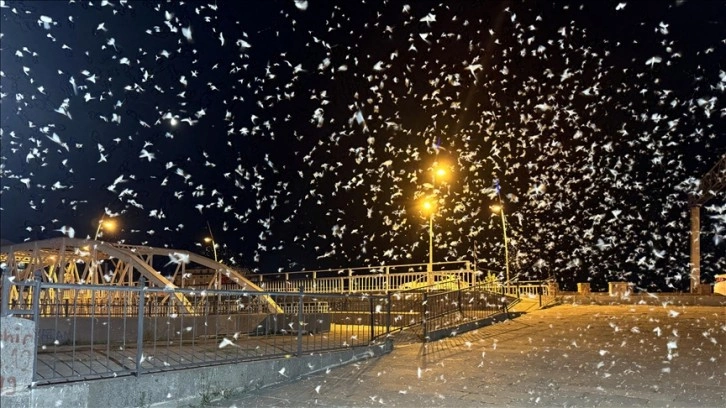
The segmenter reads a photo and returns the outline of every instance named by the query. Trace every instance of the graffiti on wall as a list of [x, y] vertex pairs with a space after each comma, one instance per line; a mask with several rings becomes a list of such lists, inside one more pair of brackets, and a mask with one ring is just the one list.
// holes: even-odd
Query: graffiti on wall
[[32, 373], [35, 346], [34, 331], [34, 326], [33, 322], [23, 319], [7, 318], [2, 318], [2, 329], [0, 333], [0, 340], [1, 344], [0, 351], [0, 394], [5, 395], [13, 395], [19, 390], [24, 388], [31, 384], [33, 373]]

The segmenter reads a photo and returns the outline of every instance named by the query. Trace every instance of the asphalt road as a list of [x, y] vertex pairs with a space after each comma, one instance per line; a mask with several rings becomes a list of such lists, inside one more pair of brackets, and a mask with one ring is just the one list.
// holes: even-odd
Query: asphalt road
[[258, 390], [208, 405], [215, 407], [296, 407], [316, 405], [330, 407], [463, 407], [499, 406], [577, 407], [726, 407], [726, 310], [721, 307], [660, 305], [610, 306], [561, 305], [543, 310], [537, 310], [504, 322], [428, 344], [398, 341], [393, 352], [386, 356], [316, 374], [285, 384]]

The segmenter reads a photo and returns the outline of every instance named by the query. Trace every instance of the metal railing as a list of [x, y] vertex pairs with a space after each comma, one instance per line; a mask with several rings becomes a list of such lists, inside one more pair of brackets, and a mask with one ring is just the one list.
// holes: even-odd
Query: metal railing
[[[252, 274], [245, 276], [265, 290], [283, 292], [296, 291], [300, 286], [309, 293], [389, 293], [398, 290], [403, 285], [426, 277], [428, 273], [428, 264], [405, 264], [401, 265], [386, 265], [366, 267], [273, 273], [269, 274]], [[436, 279], [446, 277], [455, 277], [460, 281], [472, 285], [477, 284], [483, 273], [473, 269], [470, 261], [452, 261], [432, 264], [433, 274]]]
[[551, 285], [545, 281], [516, 281], [509, 284], [505, 282], [489, 283], [480, 284], [482, 289], [490, 292], [499, 293], [503, 293], [509, 296], [520, 297], [555, 296], [556, 286]]
[[[135, 287], [61, 284], [36, 281], [15, 282], [5, 277], [3, 281], [0, 315], [30, 319], [36, 323], [36, 342], [33, 380], [37, 385], [130, 375], [192, 367], [283, 357], [366, 346], [390, 333], [390, 313], [387, 296], [353, 296], [342, 294], [310, 294], [299, 290], [295, 293], [208, 290], [203, 292], [186, 289], [167, 290], [140, 285]], [[161, 300], [182, 293], [193, 305], [194, 314]], [[49, 294], [85, 290], [86, 299], [55, 297]], [[21, 301], [11, 299], [9, 295], [12, 289], [27, 294]], [[270, 297], [279, 306], [281, 313], [271, 312], [268, 305]]]
[[[307, 293], [301, 288], [296, 292], [265, 292], [222, 290], [165, 289], [145, 286], [142, 278], [137, 286], [82, 285], [50, 283], [37, 280], [15, 282], [3, 277], [0, 315], [24, 318], [35, 322], [36, 340], [33, 381], [37, 385], [131, 375], [193, 367], [275, 358], [367, 346], [399, 330], [411, 328], [426, 342], [433, 331], [483, 319], [505, 311], [516, 297], [487, 291], [485, 286], [462, 285], [460, 290], [432, 291], [427, 288], [390, 292], [384, 295], [357, 294]], [[166, 301], [182, 296], [189, 301], [191, 308]], [[25, 296], [19, 297], [8, 296], [13, 290]], [[82, 296], [61, 296], [69, 293]], [[270, 309], [271, 301], [277, 306]]]
[[517, 298], [506, 294], [501, 289], [499, 293], [489, 291], [483, 284], [474, 286], [462, 286], [459, 290], [436, 291], [429, 291], [426, 287], [392, 294], [391, 305], [392, 330], [407, 327], [421, 327], [420, 336], [422, 341], [429, 341], [431, 332], [457, 327], [467, 323], [477, 322], [501, 314], [507, 314], [509, 307], [517, 302]]

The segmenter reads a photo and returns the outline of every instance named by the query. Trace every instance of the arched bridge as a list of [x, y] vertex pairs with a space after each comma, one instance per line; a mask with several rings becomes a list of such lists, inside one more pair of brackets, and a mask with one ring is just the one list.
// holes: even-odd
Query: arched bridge
[[[188, 314], [195, 315], [200, 311], [194, 310], [201, 304], [190, 301], [188, 293], [172, 290], [184, 286], [185, 277], [194, 266], [210, 272], [205, 282], [208, 289], [218, 289], [223, 279], [227, 290], [262, 291], [260, 287], [245, 277], [242, 271], [188, 251], [175, 249], [119, 244], [96, 240], [62, 237], [58, 238], [9, 245], [0, 247], [0, 262], [4, 273], [17, 281], [40, 279], [45, 282], [84, 285], [138, 286], [142, 277], [152, 286], [166, 289], [170, 292], [160, 302], [174, 305]], [[58, 291], [48, 290], [40, 294], [41, 299], [54, 300], [59, 296], [82, 296], [89, 291], [75, 290]], [[18, 291], [14, 286], [9, 299], [3, 301], [26, 301], [32, 298], [32, 287]], [[271, 313], [281, 312], [281, 308], [268, 296], [262, 296]], [[108, 296], [124, 296], [122, 291], [108, 291]], [[168, 269], [166, 276], [158, 270]]]

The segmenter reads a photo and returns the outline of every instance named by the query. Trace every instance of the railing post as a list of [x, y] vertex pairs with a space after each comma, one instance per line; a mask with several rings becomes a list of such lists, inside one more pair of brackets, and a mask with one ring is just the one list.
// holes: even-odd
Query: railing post
[[387, 333], [385, 334], [390, 334], [391, 328], [391, 307], [392, 309], [391, 300], [391, 294], [387, 292], [387, 302], [386, 321]]
[[32, 306], [33, 320], [35, 323], [37, 329], [39, 317], [40, 311], [40, 302], [41, 280], [37, 276], [33, 283], [33, 293]]
[[508, 319], [509, 318], [508, 309], [507, 299], [508, 300], [505, 290], [505, 286], [502, 286], [502, 293], [504, 312]]
[[145, 287], [146, 279], [142, 274], [138, 282], [139, 295], [137, 313], [137, 342], [136, 365], [136, 376], [139, 377], [142, 372], [143, 346], [143, 335], [144, 319]]
[[299, 289], [298, 313], [298, 322], [297, 345], [297, 355], [298, 357], [302, 355], [302, 338], [303, 316], [303, 304], [304, 290], [303, 286], [300, 286]]
[[2, 278], [3, 282], [2, 293], [1, 297], [2, 302], [0, 305], [0, 317], [6, 317], [9, 315], [10, 293], [10, 285], [13, 284], [10, 278], [7, 274], [3, 274]]
[[40, 294], [42, 281], [41, 283], [41, 277], [37, 276], [33, 284], [33, 319], [35, 326], [35, 335], [36, 345], [33, 358], [32, 371], [32, 377], [34, 381], [37, 379], [37, 371], [38, 349], [37, 345], [39, 342], [39, 312]]
[[458, 279], [457, 283], [458, 287], [458, 310], [460, 314], [463, 313], [462, 310], [462, 294], [461, 283]]
[[370, 324], [370, 332], [369, 341], [372, 342], [374, 338], [374, 315], [375, 311], [374, 302], [374, 296], [369, 296], [370, 316], [369, 314]]
[[389, 293], [390, 283], [390, 268], [389, 266], [385, 266], [384, 268], [385, 272], [385, 293], [387, 294]]
[[428, 303], [428, 297], [426, 292], [423, 293], [422, 312], [422, 324], [423, 342], [427, 342], [428, 335], [427, 326]]
[[539, 298], [539, 306], [541, 309], [542, 305], [542, 296], [543, 288], [540, 284], [540, 286], [538, 286]]

